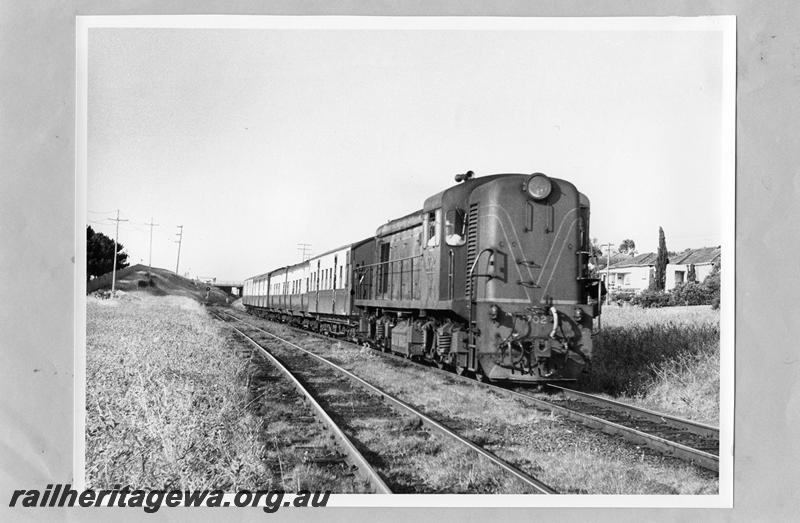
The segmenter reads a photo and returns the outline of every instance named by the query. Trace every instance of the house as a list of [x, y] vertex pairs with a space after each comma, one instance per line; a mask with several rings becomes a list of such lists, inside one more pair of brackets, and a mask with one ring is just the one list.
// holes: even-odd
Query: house
[[721, 246], [696, 249], [689, 249], [670, 258], [666, 271], [666, 275], [665, 288], [668, 290], [687, 281], [693, 265], [695, 276], [694, 280], [701, 283], [712, 271], [715, 264], [719, 262], [721, 255]]
[[[641, 292], [649, 287], [655, 275], [655, 264], [657, 257], [657, 253], [646, 253], [631, 257], [626, 257], [619, 261], [611, 260], [611, 265], [598, 271], [601, 280], [605, 282], [609, 292], [622, 292], [626, 291]], [[721, 254], [721, 247], [709, 247], [711, 248], [690, 249], [678, 254], [671, 256], [666, 268], [665, 281], [665, 290], [672, 290], [678, 285], [686, 282], [693, 266], [695, 274], [695, 281], [702, 282], [712, 271], [714, 264], [719, 262]]]
[[654, 273], [655, 262], [657, 257], [656, 253], [647, 253], [634, 256], [626, 256], [620, 261], [612, 261], [611, 265], [606, 269], [599, 270], [599, 275], [602, 281], [604, 281], [609, 292], [631, 291], [635, 292], [639, 292], [648, 288], [653, 277]]

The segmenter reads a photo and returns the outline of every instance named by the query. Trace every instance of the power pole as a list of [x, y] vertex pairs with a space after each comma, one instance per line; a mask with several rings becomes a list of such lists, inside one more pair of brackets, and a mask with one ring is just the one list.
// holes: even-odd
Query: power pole
[[173, 242], [178, 243], [178, 249], [176, 265], [176, 272], [175, 270], [176, 275], [179, 275], [179, 267], [180, 255], [182, 239], [183, 225], [179, 225], [178, 228], [180, 229], [178, 233], [176, 233], [176, 236], [179, 236], [179, 239]]
[[153, 219], [151, 216], [151, 222], [146, 225], [150, 225], [150, 237], [149, 252], [148, 275], [149, 275], [152, 269], [152, 242], [153, 228], [154, 226], [158, 226], [160, 224], [157, 224], [153, 223]]
[[610, 293], [610, 250], [613, 243], [607, 243], [599, 246], [607, 248], [607, 257], [606, 274], [607, 300]]
[[298, 247], [297, 251], [301, 251], [301, 257], [302, 257], [301, 261], [306, 261], [307, 257], [307, 252], [310, 256], [310, 250], [311, 244], [302, 243], [298, 243], [297, 245]]
[[115, 291], [115, 278], [117, 259], [118, 230], [120, 221], [129, 221], [128, 219], [120, 220], [119, 215], [120, 212], [118, 208], [116, 211], [116, 218], [108, 218], [108, 219], [116, 222], [114, 242], [113, 260], [112, 277], [112, 284], [111, 293], [113, 298]]

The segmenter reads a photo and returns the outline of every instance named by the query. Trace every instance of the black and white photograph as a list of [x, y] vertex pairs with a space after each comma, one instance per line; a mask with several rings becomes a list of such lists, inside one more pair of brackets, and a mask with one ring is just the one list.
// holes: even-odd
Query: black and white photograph
[[736, 20], [734, 16], [591, 18], [195, 16], [79, 16], [76, 29], [76, 238], [75, 483], [90, 490], [199, 490], [232, 507], [238, 492], [285, 492], [278, 505], [267, 495], [245, 500], [270, 512], [281, 506], [644, 507], [731, 507], [733, 502], [734, 270]]

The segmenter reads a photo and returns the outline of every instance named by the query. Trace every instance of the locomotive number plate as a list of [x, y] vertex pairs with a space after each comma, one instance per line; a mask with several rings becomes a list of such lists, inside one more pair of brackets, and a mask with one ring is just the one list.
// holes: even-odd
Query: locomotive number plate
[[552, 318], [550, 316], [544, 315], [533, 315], [530, 321], [535, 324], [539, 324], [550, 323], [552, 322]]

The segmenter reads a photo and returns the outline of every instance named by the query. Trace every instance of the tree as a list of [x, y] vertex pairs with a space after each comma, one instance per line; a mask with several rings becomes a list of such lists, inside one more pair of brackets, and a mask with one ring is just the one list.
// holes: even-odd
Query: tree
[[687, 282], [696, 282], [697, 279], [696, 274], [695, 266], [694, 264], [690, 264], [688, 268], [687, 277]]
[[591, 256], [594, 257], [601, 257], [603, 256], [603, 252], [601, 247], [600, 247], [598, 238], [592, 238], [591, 241], [591, 248], [592, 252]]
[[[94, 231], [91, 226], [87, 226], [87, 281], [92, 277], [97, 277], [112, 271], [114, 258], [114, 240], [101, 233]], [[121, 251], [125, 248], [121, 243], [117, 243], [117, 248], [116, 257], [118, 270], [128, 266], [127, 260], [128, 254]]]
[[721, 267], [721, 259], [713, 265], [711, 273], [705, 278], [702, 284], [707, 290], [711, 297], [712, 309], [718, 309], [720, 305]]
[[668, 252], [666, 246], [664, 231], [662, 227], [659, 227], [659, 241], [657, 254], [657, 258], [655, 264], [655, 275], [653, 285], [654, 290], [661, 291], [665, 290], [666, 271], [666, 267], [668, 263]]
[[618, 252], [625, 254], [629, 254], [634, 255], [636, 251], [635, 250], [635, 242], [631, 239], [626, 239], [618, 246]]

